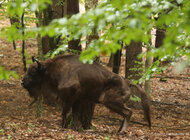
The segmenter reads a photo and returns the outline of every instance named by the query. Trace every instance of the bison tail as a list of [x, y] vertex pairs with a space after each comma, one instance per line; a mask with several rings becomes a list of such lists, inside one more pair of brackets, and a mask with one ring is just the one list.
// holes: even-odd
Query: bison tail
[[150, 129], [151, 127], [151, 121], [150, 108], [149, 99], [145, 92], [141, 90], [140, 89], [141, 95], [141, 103], [144, 111], [144, 115], [148, 122], [149, 126]]

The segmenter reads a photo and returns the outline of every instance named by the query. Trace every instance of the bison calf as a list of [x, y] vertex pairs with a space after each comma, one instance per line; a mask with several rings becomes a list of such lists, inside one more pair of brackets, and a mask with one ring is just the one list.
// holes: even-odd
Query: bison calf
[[83, 64], [78, 60], [78, 56], [74, 55], [66, 55], [64, 56], [58, 56], [53, 59], [49, 59], [43, 62], [40, 62], [33, 58], [36, 63], [32, 64], [29, 68], [23, 79], [22, 86], [28, 90], [30, 96], [36, 99], [41, 95], [46, 96], [50, 96], [55, 99], [59, 101], [62, 107], [63, 124], [62, 124], [64, 128], [66, 124], [66, 117], [71, 107], [76, 106], [76, 103], [85, 100], [105, 105], [106, 107], [122, 116], [124, 118], [119, 130], [121, 132], [125, 131], [128, 125], [132, 112], [130, 108], [126, 107], [125, 103], [130, 99], [131, 94], [139, 95], [142, 100], [142, 104], [144, 111], [146, 117], [150, 126], [151, 126], [150, 115], [150, 109], [148, 99], [143, 89], [136, 85], [131, 85], [129, 81], [123, 78], [116, 74], [111, 72], [96, 62], [92, 64]]

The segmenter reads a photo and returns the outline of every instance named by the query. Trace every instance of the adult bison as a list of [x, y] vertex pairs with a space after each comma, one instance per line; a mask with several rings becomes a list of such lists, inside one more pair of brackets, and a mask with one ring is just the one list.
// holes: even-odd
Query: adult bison
[[147, 96], [146, 95], [142, 88], [137, 85], [131, 85], [129, 81], [121, 77], [116, 74], [111, 72], [96, 62], [92, 64], [83, 64], [78, 60], [78, 56], [74, 55], [66, 55], [64, 56], [58, 56], [53, 59], [49, 59], [43, 62], [40, 62], [33, 58], [36, 63], [32, 64], [29, 68], [23, 79], [22, 86], [28, 90], [30, 96], [36, 99], [40, 96], [49, 97], [56, 100], [61, 104], [62, 108], [62, 115], [63, 119], [62, 126], [65, 127], [66, 123], [66, 117], [71, 107], [75, 111], [80, 102], [86, 100], [105, 105], [106, 107], [124, 117], [124, 119], [120, 127], [119, 131], [122, 132], [126, 130], [129, 121], [132, 114], [132, 110], [124, 105], [130, 99], [130, 95], [134, 94], [138, 96], [142, 99], [142, 104], [145, 116], [149, 124], [149, 127], [151, 127], [150, 113], [150, 109]]

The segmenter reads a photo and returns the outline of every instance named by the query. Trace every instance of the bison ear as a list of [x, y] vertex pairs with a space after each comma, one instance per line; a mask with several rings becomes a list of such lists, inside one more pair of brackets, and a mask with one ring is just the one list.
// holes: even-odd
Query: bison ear
[[39, 59], [36, 59], [33, 55], [32, 57], [32, 61], [37, 63], [38, 65], [38, 69], [41, 69], [42, 68], [41, 63], [37, 60]]

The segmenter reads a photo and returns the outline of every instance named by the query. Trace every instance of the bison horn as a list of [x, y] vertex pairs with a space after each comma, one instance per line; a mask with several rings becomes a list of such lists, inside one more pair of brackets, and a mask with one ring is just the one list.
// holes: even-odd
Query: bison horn
[[33, 56], [32, 57], [32, 61], [37, 63], [38, 65], [39, 70], [41, 67], [41, 65], [39, 61]]

